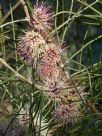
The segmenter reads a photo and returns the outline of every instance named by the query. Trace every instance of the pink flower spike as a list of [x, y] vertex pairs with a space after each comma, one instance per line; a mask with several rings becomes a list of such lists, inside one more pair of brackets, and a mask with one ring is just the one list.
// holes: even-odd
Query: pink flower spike
[[32, 27], [34, 27], [34, 29], [40, 32], [44, 31], [44, 33], [47, 29], [47, 31], [52, 29], [52, 22], [53, 18], [52, 20], [53, 12], [51, 11], [51, 7], [49, 6], [45, 6], [47, 5], [43, 3], [41, 4], [37, 4], [34, 9], [33, 12], [32, 23]]
[[[51, 62], [49, 63], [53, 62], [51, 63], [56, 64], [61, 63], [61, 59], [59, 54], [58, 53], [58, 52], [55, 47], [50, 48], [52, 47], [50, 47], [47, 51], [46, 49], [46, 52], [44, 56], [43, 57], [43, 61], [48, 63]], [[51, 45], [50, 44], [50, 46], [51, 46]], [[52, 46], [53, 46], [53, 45], [52, 44]]]

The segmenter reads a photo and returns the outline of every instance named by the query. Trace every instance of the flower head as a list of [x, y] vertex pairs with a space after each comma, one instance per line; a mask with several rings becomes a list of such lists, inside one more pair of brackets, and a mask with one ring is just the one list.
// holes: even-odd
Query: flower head
[[48, 62], [44, 63], [43, 63], [39, 65], [38, 70], [39, 75], [43, 78], [52, 78], [52, 76], [54, 76], [58, 71], [58, 70], [57, 66], [52, 63], [46, 63]]
[[53, 76], [49, 77], [47, 77], [43, 78], [42, 82], [44, 83], [42, 84], [44, 88], [44, 92], [45, 96], [52, 100], [53, 102], [53, 100], [57, 102], [58, 100], [60, 103], [61, 99], [65, 98], [62, 96], [64, 96], [63, 93], [63, 89], [62, 88], [64, 87], [65, 83], [65, 81], [60, 72], [58, 68], [57, 70], [53, 72]]
[[38, 71], [39, 75], [43, 78], [53, 78], [51, 77], [55, 75], [59, 72], [58, 65], [61, 61], [61, 59], [56, 49], [56, 48], [53, 47], [52, 49], [48, 43], [49, 48], [47, 49], [43, 55], [42, 60], [41, 58], [41, 63], [38, 64]]
[[37, 32], [34, 32], [33, 30], [31, 31], [27, 31], [25, 35], [20, 37], [18, 44], [18, 53], [21, 59], [26, 62], [30, 64], [31, 65], [35, 66], [37, 62], [38, 59], [39, 61], [39, 59], [48, 47], [48, 46], [45, 41], [43, 37]]
[[52, 20], [53, 12], [51, 11], [51, 7], [49, 6], [47, 6], [43, 3], [39, 4], [38, 4], [34, 7], [32, 21], [32, 25], [35, 29], [36, 30], [42, 32], [42, 31], [51, 30], [52, 22]]
[[83, 91], [83, 87], [77, 87], [77, 90], [74, 88], [68, 90], [68, 94], [67, 99], [73, 101], [80, 101], [82, 104], [82, 99], [84, 101], [86, 97], [86, 93]]
[[57, 47], [52, 44], [49, 44], [49, 46], [48, 51], [47, 49], [43, 57], [43, 62], [50, 63], [52, 63], [56, 65], [57, 64], [61, 63], [61, 58], [57, 49], [55, 48]]
[[64, 88], [62, 92], [65, 99], [70, 102], [70, 101], [73, 102], [80, 102], [81, 105], [82, 103], [82, 102], [86, 100], [86, 94], [83, 90], [83, 87], [79, 87], [75, 88], [70, 86], [70, 83], [68, 88], [68, 86], [65, 87], [65, 90]]
[[77, 122], [80, 115], [79, 107], [80, 106], [76, 104], [78, 103], [70, 103], [65, 105], [63, 104], [61, 105], [56, 109], [55, 110], [53, 113], [54, 119], [56, 122], [66, 124], [72, 124], [72, 125], [76, 123]]

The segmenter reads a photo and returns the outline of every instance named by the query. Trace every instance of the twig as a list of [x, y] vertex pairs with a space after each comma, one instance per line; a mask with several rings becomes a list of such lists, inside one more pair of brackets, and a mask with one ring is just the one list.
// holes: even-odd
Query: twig
[[87, 100], [87, 104], [89, 108], [90, 108], [92, 112], [99, 114], [99, 112], [96, 108], [94, 104], [89, 101], [91, 100]]
[[94, 103], [93, 103], [89, 100], [87, 100], [87, 105], [90, 109], [92, 112], [93, 114], [94, 112], [94, 114], [97, 118], [98, 119], [102, 121], [102, 117], [101, 114], [102, 116], [101, 112], [98, 112], [100, 111], [96, 108]]
[[27, 21], [28, 22], [30, 20], [26, 19], [21, 19], [19, 20], [15, 20], [11, 22], [8, 22], [0, 26], [0, 28], [2, 28], [10, 24], [14, 23], [23, 22]]
[[[20, 1], [18, 2], [12, 7], [12, 12], [22, 3]], [[11, 13], [11, 11], [7, 11], [9, 12], [6, 14], [2, 20], [3, 23], [10, 15]]]
[[[5, 62], [5, 60], [0, 58], [0, 63], [1, 63], [11, 71], [15, 74], [15, 76], [21, 80], [26, 82], [31, 85], [33, 85], [33, 82], [30, 80], [29, 80], [25, 77], [20, 74], [11, 67]], [[43, 90], [43, 87], [35, 83], [34, 84], [34, 85], [37, 89], [42, 90]]]
[[28, 9], [25, 2], [23, 1], [25, 0], [19, 0], [21, 3], [24, 9], [24, 11], [28, 20], [29, 20], [29, 24], [30, 22], [30, 17]]
[[[24, 1], [25, 0], [19, 0], [12, 8], [12, 10], [13, 12], [21, 3], [24, 9], [25, 15], [26, 13], [26, 17], [28, 20], [30, 24], [30, 17], [28, 9]], [[11, 11], [8, 11], [8, 12], [4, 17], [2, 20], [3, 23], [10, 15], [11, 13]]]

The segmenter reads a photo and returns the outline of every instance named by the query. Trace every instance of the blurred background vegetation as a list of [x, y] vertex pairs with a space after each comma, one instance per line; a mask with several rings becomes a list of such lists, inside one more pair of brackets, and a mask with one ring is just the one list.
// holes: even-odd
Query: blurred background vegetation
[[[86, 88], [85, 90], [88, 94], [88, 99], [93, 103], [96, 108], [96, 112], [90, 110], [89, 114], [86, 110], [86, 116], [82, 117], [82, 121], [78, 124], [73, 127], [70, 126], [58, 127], [55, 126], [56, 130], [52, 129], [53, 133], [53, 136], [102, 136], [102, 0], [45, 0], [46, 3], [51, 6], [55, 13], [55, 25], [50, 35], [54, 33], [58, 33], [57, 37], [61, 42], [65, 41], [67, 46], [67, 53], [63, 54], [66, 61], [70, 62], [70, 65], [65, 64], [66, 67], [70, 72], [73, 78], [79, 80], [83, 83], [85, 83]], [[42, 111], [41, 108], [44, 109], [46, 102], [42, 105], [41, 104], [42, 99], [41, 94], [38, 94], [36, 88], [22, 80], [22, 77], [18, 76], [16, 72], [18, 72], [22, 75], [27, 79], [31, 79], [31, 68], [21, 62], [16, 52], [18, 37], [30, 26], [25, 18], [25, 12], [20, 0], [0, 0], [0, 58], [3, 60], [0, 60], [0, 136], [4, 135], [11, 136], [21, 136], [25, 135], [30, 136], [35, 136], [36, 129], [40, 129], [39, 130], [38, 136], [46, 136], [46, 132], [50, 128], [52, 128], [53, 124], [47, 125], [46, 123], [42, 126], [40, 123], [40, 128], [32, 123], [32, 121], [39, 116], [39, 110]], [[36, 2], [36, 0], [25, 0], [30, 13], [31, 12], [29, 7], [32, 7]], [[30, 120], [27, 127], [25, 124], [27, 120], [25, 120], [26, 116], [26, 111], [30, 113]], [[19, 115], [23, 115], [22, 119], [23, 125], [21, 125], [19, 119], [18, 120]], [[48, 119], [49, 121], [48, 113], [42, 112]], [[52, 109], [48, 108], [46, 112], [48, 112]], [[40, 122], [36, 119], [36, 121]], [[41, 2], [41, 0], [38, 1]]]

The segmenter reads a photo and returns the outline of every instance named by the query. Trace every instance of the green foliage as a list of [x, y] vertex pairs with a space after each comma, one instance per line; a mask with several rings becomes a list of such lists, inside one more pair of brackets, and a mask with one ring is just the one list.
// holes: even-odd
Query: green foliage
[[[26, 119], [22, 121], [23, 123], [22, 131], [24, 131], [23, 135], [28, 136], [63, 136], [102, 136], [102, 8], [102, 0], [52, 0], [54, 1], [45, 0], [46, 3], [50, 4], [55, 12], [54, 16], [55, 20], [55, 26], [53, 26], [53, 30], [51, 32], [48, 36], [50, 36], [56, 33], [57, 35], [57, 40], [61, 39], [61, 42], [66, 41], [68, 51], [66, 54], [62, 54], [62, 58], [63, 56], [65, 61], [64, 67], [69, 70], [73, 79], [78, 80], [85, 85], [85, 92], [88, 94], [87, 99], [91, 101], [94, 105], [98, 111], [94, 112], [90, 107], [86, 105], [85, 111], [85, 115], [80, 116], [81, 121], [73, 126], [58, 124], [53, 123], [53, 117], [51, 112], [56, 105], [50, 100], [44, 96], [42, 89], [39, 94], [39, 90], [31, 83], [29, 79], [36, 78], [31, 76], [32, 74], [32, 69], [28, 66], [22, 62], [20, 60], [17, 54], [17, 46], [18, 36], [24, 33], [28, 26], [29, 26], [28, 21], [25, 17], [24, 7], [20, 3], [16, 9], [14, 7], [17, 1], [9, 3], [9, 8], [5, 14], [4, 10], [6, 6], [2, 8], [2, 4], [0, 4], [0, 122], [5, 121], [6, 126], [7, 126], [5, 134], [8, 133], [9, 127], [14, 128], [11, 127], [16, 121], [20, 122], [19, 117], [23, 115], [23, 119], [26, 118]], [[25, 0], [29, 10], [29, 13], [32, 8], [33, 4], [31, 0]], [[28, 117], [24, 116], [28, 115]], [[1, 130], [1, 124], [0, 127]]]

